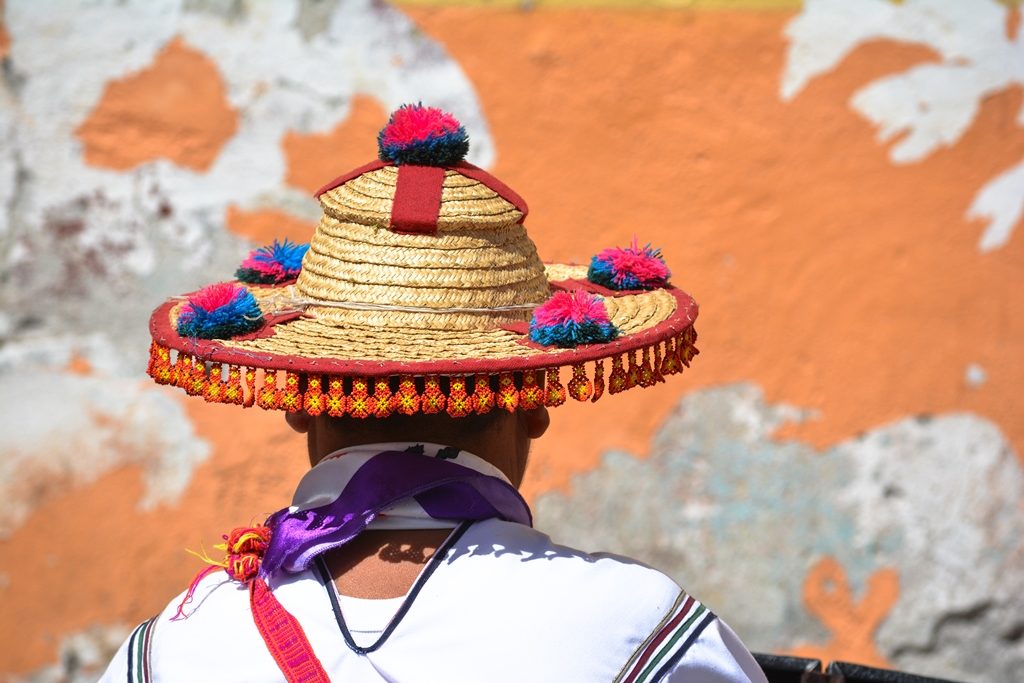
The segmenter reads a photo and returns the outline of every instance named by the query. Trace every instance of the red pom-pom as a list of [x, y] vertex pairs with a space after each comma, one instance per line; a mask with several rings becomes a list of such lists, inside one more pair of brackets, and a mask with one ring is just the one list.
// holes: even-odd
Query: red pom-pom
[[659, 250], [647, 245], [641, 248], [634, 237], [632, 245], [626, 248], [613, 248], [605, 249], [592, 258], [588, 273], [588, 279], [593, 282], [612, 289], [621, 290], [642, 289], [647, 290], [665, 287], [671, 274]]
[[189, 296], [189, 303], [210, 312], [234, 302], [244, 288], [234, 283], [226, 282], [209, 285]]
[[419, 104], [404, 105], [393, 112], [387, 124], [378, 135], [379, 156], [383, 160], [398, 164], [437, 166], [450, 166], [462, 160], [468, 151], [468, 137], [464, 128], [454, 116], [440, 109]]
[[559, 292], [555, 294], [546, 302], [534, 310], [533, 321], [540, 326], [564, 325], [570, 322], [578, 324], [588, 322], [600, 324], [606, 324], [610, 322], [603, 300], [599, 297], [583, 290], [575, 290], [568, 292]]
[[611, 322], [602, 298], [583, 290], [576, 290], [569, 292], [557, 292], [546, 302], [534, 310], [530, 326], [530, 340], [546, 346], [573, 347], [583, 344], [607, 342], [619, 336], [619, 331]]
[[455, 133], [462, 127], [458, 120], [451, 114], [435, 107], [430, 107], [407, 105], [396, 110], [381, 133], [385, 145], [393, 145], [404, 146], [414, 142], [442, 136], [449, 133]]

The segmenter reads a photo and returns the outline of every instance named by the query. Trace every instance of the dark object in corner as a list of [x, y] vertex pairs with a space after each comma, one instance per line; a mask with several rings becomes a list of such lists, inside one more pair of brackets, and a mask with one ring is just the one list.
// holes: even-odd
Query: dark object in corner
[[844, 662], [833, 662], [823, 671], [821, 660], [759, 653], [754, 653], [755, 659], [765, 673], [769, 683], [958, 683], [947, 679], [940, 679], [891, 670], [870, 667]]

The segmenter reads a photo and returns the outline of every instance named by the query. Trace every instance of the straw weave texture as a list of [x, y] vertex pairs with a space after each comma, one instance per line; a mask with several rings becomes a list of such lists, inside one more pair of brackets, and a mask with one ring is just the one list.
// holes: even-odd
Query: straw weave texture
[[[307, 250], [298, 279], [291, 287], [251, 287], [265, 315], [300, 309], [305, 315], [274, 326], [272, 336], [246, 341], [221, 341], [226, 348], [307, 358], [394, 361], [424, 361], [531, 357], [564, 350], [537, 348], [524, 343], [525, 336], [502, 328], [510, 324], [530, 321], [532, 309], [551, 297], [550, 281], [586, 278], [587, 266], [544, 265], [520, 221], [523, 215], [515, 206], [478, 181], [451, 170], [445, 170], [436, 234], [397, 234], [390, 229], [392, 205], [398, 178], [398, 168], [388, 166], [360, 175], [319, 196], [324, 213]], [[626, 335], [649, 329], [668, 319], [676, 310], [676, 298], [665, 290], [605, 299], [610, 319]], [[181, 307], [176, 305], [171, 313], [173, 323]]]
[[[392, 312], [362, 312], [379, 319], [374, 325], [339, 323], [336, 309], [311, 307], [307, 312], [316, 317], [299, 319], [276, 326], [274, 336], [245, 342], [229, 341], [220, 342], [227, 348], [305, 357], [395, 361], [422, 361], [452, 359], [527, 357], [563, 351], [557, 348], [541, 349], [522, 344], [523, 335], [498, 328], [444, 332], [415, 325], [403, 325], [398, 322], [403, 314]], [[676, 299], [669, 291], [656, 290], [642, 294], [605, 298], [606, 305], [611, 321], [627, 335], [649, 329], [668, 319], [676, 311]], [[274, 296], [288, 296], [290, 288], [253, 288], [253, 292], [266, 313], [272, 312]], [[548, 265], [547, 270], [553, 280], [579, 276], [579, 267]], [[172, 313], [172, 321], [177, 315], [176, 308]]]
[[[511, 204], [485, 185], [453, 170], [446, 170], [437, 224], [439, 233], [457, 229], [484, 230], [516, 224], [523, 215]], [[321, 195], [319, 201], [327, 214], [341, 221], [385, 228], [389, 227], [392, 206], [398, 175], [397, 167], [388, 166], [361, 175]]]
[[[310, 244], [295, 289], [300, 297], [317, 300], [437, 309], [460, 308], [492, 309], [496, 307], [539, 304], [550, 296], [544, 268], [524, 227], [514, 223], [490, 229], [454, 228], [437, 235], [401, 235], [384, 228], [343, 221], [325, 213]], [[490, 330], [512, 322], [529, 320], [530, 310], [483, 313], [449, 312], [428, 313], [364, 311], [322, 307], [308, 310], [322, 321], [337, 325], [409, 327], [442, 331], [469, 330]]]

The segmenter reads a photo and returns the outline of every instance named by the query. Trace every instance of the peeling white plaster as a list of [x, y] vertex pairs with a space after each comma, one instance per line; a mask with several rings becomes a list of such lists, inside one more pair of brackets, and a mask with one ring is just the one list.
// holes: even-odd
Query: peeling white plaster
[[[223, 229], [226, 206], [279, 208], [303, 215], [316, 213], [316, 202], [303, 192], [286, 187], [282, 138], [289, 131], [323, 133], [347, 118], [353, 97], [362, 93], [378, 99], [386, 110], [403, 102], [420, 100], [451, 109], [460, 117], [472, 137], [470, 160], [485, 166], [494, 162], [494, 146], [471, 83], [447, 53], [397, 9], [373, 0], [340, 0], [323, 18], [323, 28], [307, 39], [297, 26], [304, 5], [296, 0], [267, 3], [238, 3], [239, 17], [223, 16], [231, 12], [185, 11], [180, 0], [110, 0], [68, 5], [56, 2], [8, 3], [5, 20], [12, 35], [32, 36], [31, 40], [13, 40], [8, 64], [19, 80], [17, 89], [5, 89], [0, 105], [0, 142], [13, 135], [0, 157], [0, 205], [12, 197], [16, 185], [10, 157], [14, 153], [27, 181], [17, 189], [18, 207], [0, 250], [0, 268], [18, 288], [4, 288], [0, 308], [34, 318], [31, 326], [55, 331], [68, 329], [65, 313], [73, 316], [75, 331], [118, 331], [110, 338], [138, 368], [145, 350], [145, 315], [165, 296], [231, 273], [249, 246]], [[208, 56], [223, 75], [231, 105], [238, 110], [238, 131], [225, 145], [209, 170], [200, 173], [161, 159], [124, 172], [88, 167], [74, 132], [99, 102], [107, 83], [148, 67], [168, 41], [178, 37]], [[75, 314], [106, 303], [116, 298], [132, 309], [113, 324], [102, 316]], [[14, 314], [16, 330], [26, 326]]]
[[[940, 647], [935, 631], [944, 615], [964, 614], [987, 604], [1009, 607], [1010, 614], [1024, 607], [1019, 595], [1024, 588], [1024, 552], [1019, 543], [1024, 526], [1018, 512], [1024, 501], [1024, 476], [1005, 436], [994, 424], [969, 413], [905, 419], [872, 431], [856, 442], [840, 444], [831, 456], [856, 463], [852, 476], [836, 494], [856, 523], [852, 547], [866, 549], [898, 539], [899, 548], [887, 548], [878, 559], [900, 572], [900, 598], [878, 632], [878, 640], [885, 648], [920, 654]], [[1006, 649], [1024, 666], [1024, 643], [1006, 643]], [[974, 678], [982, 671], [966, 669], [953, 678]], [[980, 638], [982, 630], [996, 626], [980, 622], [971, 638]], [[986, 679], [1009, 680], [993, 671]], [[1009, 628], [1009, 622], [994, 629], [1000, 632]]]
[[[368, 0], [339, 1], [325, 31], [305, 41], [295, 25], [299, 2], [248, 3], [244, 20], [235, 22], [205, 13], [184, 13], [176, 0], [111, 2], [79, 3], [74, 12], [56, 11], [54, 3], [11, 3], [6, 20], [12, 35], [31, 35], [34, 39], [12, 42], [11, 61], [26, 76], [17, 98], [30, 119], [18, 129], [26, 164], [35, 175], [34, 189], [67, 188], [82, 195], [101, 188], [112, 203], [130, 202], [139, 195], [132, 190], [139, 173], [110, 171], [84, 165], [74, 131], [100, 100], [107, 82], [147, 67], [170, 39], [179, 37], [211, 58], [224, 77], [231, 105], [239, 110], [239, 130], [205, 174], [164, 162], [147, 163], [147, 180], [172, 200], [174, 208], [187, 217], [203, 213], [218, 223], [227, 203], [245, 204], [295, 192], [284, 188], [285, 161], [279, 144], [286, 131], [326, 131], [346, 118], [353, 95], [372, 95], [388, 109], [403, 102], [421, 100], [449, 108], [461, 117], [472, 137], [471, 159], [486, 166], [494, 161], [493, 144], [470, 82], [439, 45], [423, 35], [408, 18], [390, 6]], [[39, 196], [31, 219], [39, 220], [46, 202]]]
[[665, 570], [741, 633], [748, 646], [761, 651], [783, 651], [801, 643], [825, 643], [831, 636], [807, 610], [802, 596], [807, 570], [825, 556], [834, 557], [847, 573], [854, 595], [861, 596], [868, 577], [881, 568], [893, 568], [899, 575], [899, 597], [876, 634], [878, 649], [900, 669], [957, 680], [1017, 681], [1024, 668], [1024, 642], [1020, 629], [1024, 605], [1024, 472], [1007, 439], [996, 425], [978, 415], [961, 413], [906, 418], [876, 428], [821, 452], [800, 441], [777, 439], [775, 429], [796, 414], [792, 408], [767, 404], [760, 389], [748, 383], [699, 390], [684, 398], [654, 438], [650, 456], [642, 460], [623, 452], [607, 452], [598, 468], [573, 478], [571, 494], [541, 494], [534, 507], [537, 527], [584, 549], [623, 553]]
[[[14, 39], [0, 79], [0, 279], [0, 403], [11, 411], [0, 416], [0, 494], [8, 501], [0, 515], [0, 534], [9, 533], [47, 496], [87, 483], [125, 462], [142, 465], [146, 487], [142, 507], [173, 501], [185, 489], [193, 466], [207, 456], [208, 445], [196, 441], [182, 408], [142, 378], [148, 347], [148, 314], [165, 298], [230, 275], [251, 246], [224, 228], [226, 207], [275, 208], [300, 216], [318, 215], [316, 202], [304, 192], [284, 187], [286, 168], [280, 141], [287, 132], [326, 132], [347, 118], [355, 95], [373, 96], [387, 110], [407, 101], [422, 101], [454, 111], [471, 135], [470, 160], [485, 166], [494, 163], [494, 146], [472, 84], [447, 52], [394, 7], [372, 0], [242, 2], [228, 3], [197, 0], [105, 0], [68, 2], [7, 2], [4, 21]], [[159, 160], [122, 172], [87, 166], [75, 131], [98, 104], [108, 83], [149, 67], [168, 42], [178, 37], [210, 58], [224, 79], [229, 104], [238, 111], [238, 129], [205, 173]], [[85, 360], [96, 372], [87, 378], [56, 373], [76, 357]]]
[[967, 218], [987, 220], [988, 224], [979, 242], [979, 251], [988, 252], [1004, 246], [1009, 240], [1015, 227], [1024, 217], [1024, 161], [988, 182], [977, 194], [967, 214]]
[[[982, 100], [992, 94], [1024, 83], [1024, 31], [1011, 40], [1005, 30], [1008, 7], [993, 0], [907, 0], [898, 3], [887, 0], [806, 0], [802, 13], [789, 23], [785, 32], [790, 44], [779, 93], [784, 100], [792, 100], [813, 79], [833, 70], [858, 47], [872, 40], [889, 40], [924, 45], [938, 52], [940, 62], [917, 65], [899, 74], [878, 79], [852, 94], [850, 105], [877, 128], [880, 143], [895, 141], [890, 150], [890, 159], [898, 164], [919, 162], [942, 147], [955, 144], [973, 123]], [[967, 213], [967, 218], [980, 218], [988, 224], [977, 246], [982, 253], [1005, 245], [1024, 213], [1024, 163], [1001, 174], [980, 189]], [[1024, 108], [1016, 121], [1024, 126]]]
[[180, 404], [167, 390], [137, 379], [91, 377], [41, 371], [32, 373], [11, 372], [0, 375], [0, 500], [5, 501], [0, 511], [0, 539], [8, 535], [22, 523], [38, 505], [74, 487], [86, 485], [118, 467], [131, 464], [141, 466], [144, 491], [137, 505], [144, 510], [174, 502], [186, 489], [195, 467], [209, 456], [210, 444], [198, 437]]

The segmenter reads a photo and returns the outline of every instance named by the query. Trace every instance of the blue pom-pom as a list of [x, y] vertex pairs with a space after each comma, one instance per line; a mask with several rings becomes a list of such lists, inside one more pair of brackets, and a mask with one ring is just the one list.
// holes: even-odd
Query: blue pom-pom
[[587, 277], [590, 281], [608, 288], [618, 290], [649, 290], [665, 287], [671, 274], [659, 249], [653, 248], [649, 244], [640, 248], [635, 237], [630, 247], [606, 249], [592, 257]]
[[378, 135], [379, 158], [397, 165], [450, 166], [462, 161], [468, 152], [469, 147], [468, 136], [464, 128], [454, 116], [439, 109], [418, 104], [406, 104], [393, 112], [387, 124]]
[[534, 342], [546, 346], [556, 346], [562, 348], [572, 348], [584, 344], [602, 343], [613, 340], [619, 336], [619, 330], [611, 323], [604, 324], [589, 322], [580, 323], [570, 322], [565, 324], [547, 327], [540, 327], [530, 326], [530, 339]]
[[296, 243], [286, 238], [282, 243], [276, 240], [271, 244], [251, 252], [236, 272], [236, 277], [239, 281], [251, 284], [276, 284], [294, 279], [298, 276], [301, 270], [302, 260], [309, 248], [309, 243]]
[[265, 322], [262, 313], [254, 296], [247, 288], [233, 283], [219, 283], [205, 288], [190, 296], [178, 317], [176, 328], [179, 336], [206, 339], [229, 338], [248, 333], [260, 328]]
[[585, 344], [601, 343], [613, 340], [619, 336], [620, 331], [610, 320], [602, 299], [596, 295], [580, 290], [569, 292], [558, 292], [546, 302], [534, 310], [530, 326], [530, 338], [533, 342], [547, 346], [570, 348]]

